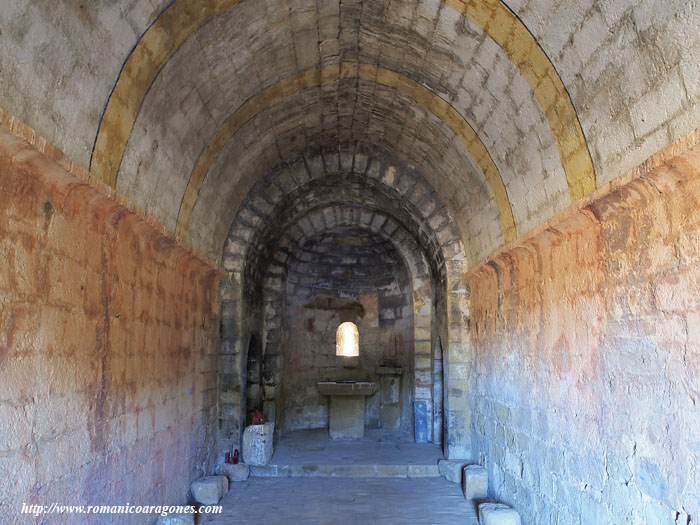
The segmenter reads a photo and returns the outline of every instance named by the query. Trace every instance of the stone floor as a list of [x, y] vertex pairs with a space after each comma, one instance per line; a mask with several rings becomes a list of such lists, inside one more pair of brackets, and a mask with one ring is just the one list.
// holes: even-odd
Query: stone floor
[[443, 458], [441, 446], [432, 444], [418, 444], [414, 442], [412, 436], [398, 431], [389, 431], [381, 429], [366, 429], [364, 439], [331, 440], [327, 429], [294, 432], [284, 436], [275, 445], [275, 451], [270, 464], [297, 466], [301, 465], [320, 464], [355, 465], [359, 464], [414, 465], [437, 464], [438, 460]]
[[478, 523], [473, 505], [464, 499], [460, 485], [448, 482], [438, 474], [437, 463], [443, 456], [440, 446], [414, 443], [411, 435], [379, 429], [366, 429], [365, 438], [357, 440], [330, 440], [328, 429], [296, 432], [285, 436], [275, 444], [275, 452], [269, 466], [251, 468], [259, 477], [251, 477], [245, 482], [231, 484], [231, 491], [222, 499], [223, 514], [203, 516], [198, 523], [215, 524], [356, 524], [453, 524], [474, 525]]
[[270, 479], [252, 478], [245, 482], [233, 483], [229, 492], [222, 500], [223, 514], [202, 516], [198, 523], [207, 525], [242, 524], [324, 524], [334, 525], [357, 524], [446, 524], [477, 525], [478, 521], [473, 504], [464, 499], [459, 485], [447, 481], [442, 478], [276, 478]]

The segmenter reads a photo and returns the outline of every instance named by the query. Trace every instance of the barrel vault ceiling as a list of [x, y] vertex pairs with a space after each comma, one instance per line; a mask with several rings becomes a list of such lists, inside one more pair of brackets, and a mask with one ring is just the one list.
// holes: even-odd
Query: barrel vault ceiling
[[654, 0], [206, 0], [52, 1], [8, 0], [0, 12], [0, 107], [24, 121], [73, 160], [133, 202], [202, 254], [220, 260], [227, 231], [248, 191], [262, 178], [310, 149], [352, 144], [379, 153], [421, 174], [454, 221], [471, 264], [532, 229], [698, 126], [700, 85], [700, 9], [697, 1], [668, 1], [661, 10]]

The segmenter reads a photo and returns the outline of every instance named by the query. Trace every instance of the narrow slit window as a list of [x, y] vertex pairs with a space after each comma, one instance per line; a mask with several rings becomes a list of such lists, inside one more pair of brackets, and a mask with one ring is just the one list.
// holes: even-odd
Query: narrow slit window
[[343, 322], [338, 328], [336, 334], [336, 356], [352, 357], [359, 356], [359, 332], [357, 326], [351, 322]]

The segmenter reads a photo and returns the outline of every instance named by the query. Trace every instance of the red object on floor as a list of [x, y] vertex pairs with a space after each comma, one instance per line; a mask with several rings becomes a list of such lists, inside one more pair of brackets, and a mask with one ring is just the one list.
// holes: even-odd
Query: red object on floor
[[231, 456], [229, 452], [226, 452], [225, 457], [225, 463], [227, 464], [229, 464], [233, 461], [231, 461]]
[[256, 425], [263, 424], [264, 424], [264, 415], [262, 411], [258, 410], [257, 410], [252, 413], [252, 424]]
[[235, 449], [232, 460], [232, 464], [238, 464], [239, 462], [239, 453], [238, 449]]

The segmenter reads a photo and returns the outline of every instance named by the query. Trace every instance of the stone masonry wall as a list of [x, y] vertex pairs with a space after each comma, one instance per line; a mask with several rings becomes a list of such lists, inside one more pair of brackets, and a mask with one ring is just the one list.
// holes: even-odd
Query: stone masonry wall
[[598, 200], [472, 271], [467, 277], [471, 288], [471, 330], [475, 352], [472, 438], [476, 459], [488, 468], [491, 496], [516, 506], [527, 524], [564, 523], [622, 523], [687, 524], [700, 520], [700, 342], [700, 149], [695, 148]]
[[[375, 369], [380, 366], [400, 366], [404, 371], [396, 401], [401, 403], [401, 427], [407, 431], [412, 429], [411, 405], [413, 358], [413, 310], [410, 278], [400, 255], [390, 241], [358, 228], [342, 228], [313, 236], [297, 248], [291, 258], [286, 280], [283, 325], [281, 389], [282, 399], [280, 414], [283, 432], [328, 426], [328, 397], [318, 393], [316, 381], [342, 380], [381, 381]], [[360, 354], [358, 358], [336, 357], [336, 329], [344, 321], [355, 322], [359, 331]], [[365, 424], [371, 427], [380, 427], [380, 392], [366, 399]]]
[[[218, 321], [217, 272], [176, 245], [125, 208], [74, 177], [23, 141], [4, 133], [0, 137], [0, 421], [7, 423], [0, 428], [0, 518], [3, 523], [40, 523], [45, 518], [20, 514], [22, 503], [82, 505], [101, 504], [185, 504], [191, 480], [210, 469], [216, 417]], [[51, 517], [50, 523], [74, 523], [76, 516]], [[154, 520], [154, 516], [132, 516], [134, 524]], [[104, 516], [86, 516], [86, 523], [102, 522]]]

